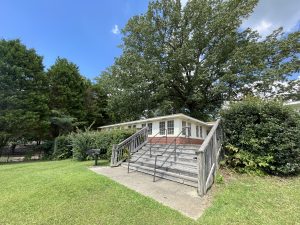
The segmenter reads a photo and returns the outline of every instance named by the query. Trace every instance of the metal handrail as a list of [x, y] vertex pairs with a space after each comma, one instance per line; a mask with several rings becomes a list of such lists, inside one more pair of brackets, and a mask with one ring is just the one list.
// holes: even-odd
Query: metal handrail
[[[120, 143], [116, 145], [113, 145], [111, 160], [111, 166], [117, 166], [128, 157], [124, 158], [123, 157], [124, 152], [127, 148], [128, 152], [128, 156], [129, 155], [134, 151], [136, 151], [140, 148], [145, 144], [147, 143], [148, 136], [147, 131], [148, 133], [148, 127], [145, 127], [138, 131], [134, 134], [126, 139]], [[144, 137], [143, 142], [140, 141], [143, 139], [139, 139], [139, 137]]]
[[143, 155], [146, 155], [144, 154], [150, 150], [149, 148], [148, 150], [147, 150], [139, 156], [136, 160], [131, 162], [130, 160], [131, 156], [129, 153], [128, 158], [128, 169], [127, 167], [128, 171], [127, 171], [129, 174], [130, 163], [134, 163], [140, 159]]
[[[164, 130], [165, 134], [166, 141], [167, 143], [167, 137], [168, 139], [167, 133], [167, 129], [166, 128], [164, 129], [160, 129], [158, 133], [157, 133], [152, 137], [151, 138], [151, 139], [154, 138], [159, 134], [160, 134], [160, 131], [163, 130]], [[150, 157], [152, 157], [152, 150], [151, 152], [153, 145], [159, 144], [157, 143], [161, 141], [159, 140], [153, 144], [150, 142]]]
[[[144, 155], [149, 151], [150, 151], [150, 157], [152, 157], [152, 153], [151, 150], [154, 144], [155, 146], [160, 140], [154, 143], [155, 144], [150, 143], [150, 148], [142, 153], [135, 161], [130, 161], [130, 156], [132, 155], [128, 155], [128, 172], [129, 174], [130, 163], [134, 163], [136, 162]], [[160, 135], [160, 132], [162, 129], [157, 133], [152, 137], [152, 138], [156, 137], [159, 133]], [[164, 129], [166, 136], [165, 135], [167, 141], [167, 129]]]
[[[183, 127], [181, 131], [173, 140], [164, 151], [163, 153], [156, 155], [155, 156], [155, 162], [154, 169], [153, 182], [155, 182], [156, 174], [156, 169], [161, 168], [170, 157], [173, 153], [174, 152], [175, 152], [175, 156], [174, 157], [176, 162], [176, 150], [177, 146], [176, 141], [179, 136], [183, 133], [184, 129], [192, 129], [189, 127]], [[174, 141], [175, 143], [175, 147], [174, 149], [159, 167], [156, 167], [157, 163], [157, 157], [162, 156], [163, 156], [173, 143]], [[189, 138], [190, 136], [186, 134], [186, 131], [185, 133], [185, 137], [189, 136], [187, 137]]]

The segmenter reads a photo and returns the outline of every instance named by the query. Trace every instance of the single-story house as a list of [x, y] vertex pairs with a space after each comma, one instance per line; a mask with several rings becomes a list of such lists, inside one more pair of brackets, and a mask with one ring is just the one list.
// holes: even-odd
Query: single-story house
[[202, 144], [208, 133], [213, 124], [209, 122], [205, 122], [180, 113], [181, 114], [176, 114], [145, 119], [115, 124], [98, 127], [98, 130], [102, 131], [102, 130], [125, 129], [141, 129], [147, 126], [148, 128], [148, 135], [150, 143], [157, 143], [164, 144], [171, 143], [174, 138], [178, 137], [176, 141], [177, 144]]

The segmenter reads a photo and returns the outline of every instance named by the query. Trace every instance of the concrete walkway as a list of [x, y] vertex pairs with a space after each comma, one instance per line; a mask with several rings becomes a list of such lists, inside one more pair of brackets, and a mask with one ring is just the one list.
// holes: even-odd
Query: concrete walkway
[[108, 177], [117, 182], [131, 189], [144, 195], [152, 198], [166, 206], [170, 207], [193, 219], [198, 219], [206, 208], [209, 206], [211, 197], [208, 194], [204, 197], [198, 197], [196, 188], [163, 179], [157, 178], [157, 182], [153, 182], [153, 176], [134, 171], [131, 171], [128, 175], [127, 168], [121, 167], [110, 168], [112, 167], [90, 167], [91, 170], [95, 172], [103, 175]]

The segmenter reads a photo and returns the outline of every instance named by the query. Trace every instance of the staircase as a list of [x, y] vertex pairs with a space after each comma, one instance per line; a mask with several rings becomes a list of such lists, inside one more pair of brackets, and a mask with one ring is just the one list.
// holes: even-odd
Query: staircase
[[[156, 169], [156, 177], [158, 177], [170, 180], [195, 187], [197, 187], [198, 183], [197, 160], [197, 156], [195, 152], [200, 149], [200, 145], [176, 145], [176, 158], [175, 155], [174, 146], [170, 146], [165, 144], [158, 144], [152, 145], [148, 143], [131, 155], [129, 167], [129, 172], [136, 171], [142, 172], [147, 174], [154, 175], [155, 159], [155, 155], [159, 155], [165, 153], [161, 156], [157, 156]], [[128, 160], [120, 164], [125, 167], [128, 167]], [[150, 154], [150, 146], [151, 148], [151, 157]]]
[[[183, 135], [184, 129], [191, 129], [188, 127], [184, 127], [180, 133], [168, 144], [150, 144], [148, 133], [148, 127], [145, 127], [138, 131], [134, 134], [120, 143], [113, 146], [110, 166], [115, 167], [121, 165], [128, 168], [128, 172], [137, 171], [152, 175], [153, 175], [153, 182], [158, 178], [162, 178], [170, 180], [195, 187], [197, 187], [198, 195], [203, 196], [207, 193], [209, 188], [213, 185], [219, 163], [223, 139], [223, 134], [219, 118], [214, 124], [201, 146], [199, 145], [183, 145], [177, 144], [177, 138]], [[151, 137], [152, 138], [156, 137], [160, 132]]]

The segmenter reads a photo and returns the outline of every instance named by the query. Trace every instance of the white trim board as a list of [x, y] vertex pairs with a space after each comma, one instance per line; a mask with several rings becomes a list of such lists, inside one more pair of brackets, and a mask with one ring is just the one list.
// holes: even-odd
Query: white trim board
[[115, 124], [103, 126], [98, 127], [98, 129], [107, 128], [111, 128], [117, 126], [132, 125], [132, 124], [149, 122], [161, 120], [165, 120], [179, 118], [189, 121], [195, 122], [209, 127], [213, 126], [213, 123], [211, 122], [207, 123], [194, 118], [181, 113], [177, 114], [175, 114], [164, 116], [155, 117], [151, 118], [138, 120], [126, 122]]

